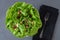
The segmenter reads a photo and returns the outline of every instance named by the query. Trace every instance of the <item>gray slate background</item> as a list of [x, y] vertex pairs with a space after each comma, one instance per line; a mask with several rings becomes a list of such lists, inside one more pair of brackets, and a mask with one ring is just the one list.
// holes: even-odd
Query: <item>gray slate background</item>
[[[5, 23], [5, 14], [7, 13], [5, 13], [8, 7], [12, 5], [14, 3], [18, 1], [22, 2], [20, 1], [30, 3], [38, 9], [39, 9], [39, 7], [43, 4], [47, 5], [60, 9], [60, 0], [0, 0], [0, 40], [32, 40], [32, 37], [25, 38], [21, 39], [17, 38], [11, 34], [7, 29], [6, 31], [5, 25], [4, 21]], [[55, 29], [54, 33], [53, 38], [52, 40], [60, 40], [60, 14], [59, 14], [58, 18]], [[60, 11], [58, 12], [60, 13]]]

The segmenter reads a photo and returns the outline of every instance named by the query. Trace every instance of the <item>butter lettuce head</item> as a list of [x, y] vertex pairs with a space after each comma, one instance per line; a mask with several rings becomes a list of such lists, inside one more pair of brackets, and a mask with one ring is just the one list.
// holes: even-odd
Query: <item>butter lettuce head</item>
[[40, 18], [38, 10], [35, 8], [30, 4], [23, 2], [18, 2], [14, 3], [10, 8], [9, 7], [6, 13], [6, 26], [9, 31], [14, 35], [17, 37], [22, 38], [27, 36], [31, 36], [35, 35], [38, 31], [38, 29], [42, 27], [42, 23]]

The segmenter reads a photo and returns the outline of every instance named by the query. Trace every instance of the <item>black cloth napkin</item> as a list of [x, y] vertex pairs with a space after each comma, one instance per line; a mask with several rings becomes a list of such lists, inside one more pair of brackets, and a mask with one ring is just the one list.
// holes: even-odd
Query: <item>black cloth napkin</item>
[[43, 24], [44, 26], [44, 17], [46, 13], [50, 13], [50, 15], [49, 19], [46, 24], [46, 28], [45, 26], [43, 33], [43, 38], [40, 38], [39, 36], [43, 27], [43, 25], [41, 29], [39, 29], [37, 34], [33, 36], [33, 39], [31, 40], [51, 40], [53, 35], [54, 30], [57, 19], [58, 15], [58, 12], [59, 10], [53, 7], [48, 6], [44, 5], [42, 5], [42, 7], [41, 5], [39, 10], [40, 16]]

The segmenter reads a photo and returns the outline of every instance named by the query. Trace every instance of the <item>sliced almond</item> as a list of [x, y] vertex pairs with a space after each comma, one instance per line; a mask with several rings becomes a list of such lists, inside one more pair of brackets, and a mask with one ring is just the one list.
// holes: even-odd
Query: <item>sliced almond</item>
[[13, 26], [13, 28], [15, 31], [18, 26], [18, 24], [17, 24]]
[[21, 12], [22, 11], [18, 10], [18, 14], [17, 19], [21, 18], [20, 17]]
[[25, 25], [26, 28], [29, 28], [29, 25]]
[[20, 9], [19, 11], [18, 9], [18, 15], [22, 14], [21, 13]]
[[18, 27], [18, 24], [15, 25]]
[[13, 28], [15, 31], [17, 27], [15, 24]]

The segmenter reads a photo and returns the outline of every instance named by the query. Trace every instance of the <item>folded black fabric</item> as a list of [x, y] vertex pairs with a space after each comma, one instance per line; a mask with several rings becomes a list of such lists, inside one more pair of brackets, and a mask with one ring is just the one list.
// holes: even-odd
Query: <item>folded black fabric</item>
[[[40, 11], [39, 9], [40, 15], [44, 26], [44, 17], [46, 13], [49, 13], [50, 14], [49, 21], [48, 19], [45, 29], [44, 27], [43, 38], [39, 38], [40, 33], [42, 29], [39, 29], [37, 34], [33, 36], [33, 40], [51, 40], [53, 35], [54, 30], [57, 19], [58, 15], [58, 9], [48, 6], [44, 5], [40, 6]], [[42, 27], [43, 29], [43, 26]]]

